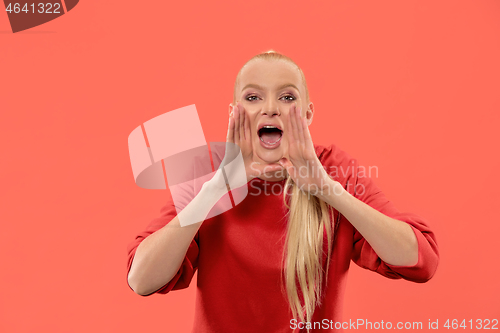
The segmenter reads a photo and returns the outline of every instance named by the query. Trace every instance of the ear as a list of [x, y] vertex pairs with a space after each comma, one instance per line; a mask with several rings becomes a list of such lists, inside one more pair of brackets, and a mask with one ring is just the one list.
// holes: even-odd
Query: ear
[[230, 103], [228, 108], [228, 112], [229, 116], [232, 116], [233, 107], [233, 103]]
[[314, 107], [314, 105], [311, 101], [308, 105], [308, 110], [307, 108], [305, 116], [307, 121], [308, 126], [311, 125], [313, 118], [315, 110]]

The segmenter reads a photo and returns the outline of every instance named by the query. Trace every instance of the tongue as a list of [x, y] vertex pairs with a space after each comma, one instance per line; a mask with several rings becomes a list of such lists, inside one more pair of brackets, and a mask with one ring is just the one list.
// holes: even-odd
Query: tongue
[[281, 135], [281, 133], [277, 131], [272, 131], [274, 132], [266, 132], [261, 135], [262, 140], [266, 143], [268, 144], [272, 144], [276, 142], [280, 139]]

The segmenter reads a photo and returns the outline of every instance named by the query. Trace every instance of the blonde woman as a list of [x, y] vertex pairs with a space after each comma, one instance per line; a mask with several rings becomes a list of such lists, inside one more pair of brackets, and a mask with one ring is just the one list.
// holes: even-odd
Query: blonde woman
[[[239, 332], [312, 332], [341, 331], [343, 297], [350, 261], [392, 279], [402, 278], [415, 282], [425, 282], [433, 276], [437, 268], [439, 257], [436, 240], [426, 221], [417, 215], [399, 212], [370, 179], [359, 172], [357, 161], [333, 144], [327, 147], [313, 144], [308, 128], [315, 114], [315, 108], [310, 100], [304, 74], [295, 62], [280, 53], [269, 51], [252, 57], [241, 69], [236, 78], [233, 101], [229, 107], [229, 120], [227, 140], [240, 146], [245, 161], [248, 183], [248, 194], [240, 204], [225, 213], [181, 228], [172, 201], [162, 208], [160, 217], [155, 219], [128, 245], [128, 285], [139, 295], [165, 294], [171, 291], [188, 287], [194, 274], [198, 269], [194, 332], [210, 333]], [[207, 196], [215, 188], [207, 181], [206, 191], [201, 191], [197, 196]]]

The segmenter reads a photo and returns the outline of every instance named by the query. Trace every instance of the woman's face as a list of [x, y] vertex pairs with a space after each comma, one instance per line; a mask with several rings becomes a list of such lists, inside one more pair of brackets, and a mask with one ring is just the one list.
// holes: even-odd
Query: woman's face
[[[251, 137], [254, 156], [254, 160], [264, 164], [277, 162], [283, 157], [288, 157], [287, 127], [290, 108], [295, 103], [302, 109], [301, 116], [307, 118], [310, 125], [314, 111], [314, 107], [312, 103], [307, 104], [305, 90], [300, 73], [294, 65], [284, 61], [272, 61], [259, 59], [250, 62], [242, 69], [236, 89], [236, 102], [240, 102], [248, 114], [250, 121]], [[229, 112], [232, 113], [232, 103], [229, 108]]]

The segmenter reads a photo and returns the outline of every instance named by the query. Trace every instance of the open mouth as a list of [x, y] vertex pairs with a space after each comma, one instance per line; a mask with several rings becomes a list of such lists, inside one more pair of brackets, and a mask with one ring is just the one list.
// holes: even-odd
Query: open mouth
[[270, 148], [270, 149], [278, 147], [281, 139], [282, 137], [283, 131], [279, 128], [275, 126], [271, 125], [264, 125], [258, 130], [258, 134], [262, 145], [266, 148]]

